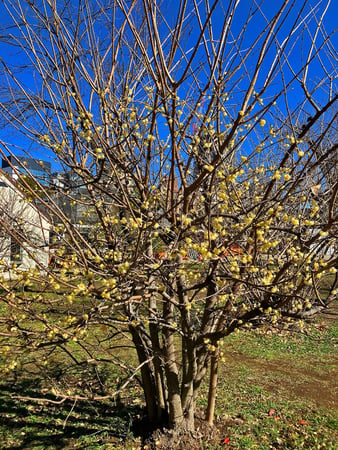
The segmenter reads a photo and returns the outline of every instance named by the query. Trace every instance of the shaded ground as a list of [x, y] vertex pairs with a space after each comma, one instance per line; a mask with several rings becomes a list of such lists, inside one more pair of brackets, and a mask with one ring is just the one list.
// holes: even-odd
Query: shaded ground
[[18, 449], [42, 449], [109, 448], [119, 448], [123, 442], [133, 438], [132, 425], [136, 418], [142, 414], [140, 407], [135, 406], [125, 407], [117, 406], [110, 402], [66, 402], [60, 406], [36, 401], [24, 400], [16, 397], [21, 396], [39, 397], [38, 380], [27, 380], [23, 382], [7, 383], [1, 383], [0, 398], [0, 450]]

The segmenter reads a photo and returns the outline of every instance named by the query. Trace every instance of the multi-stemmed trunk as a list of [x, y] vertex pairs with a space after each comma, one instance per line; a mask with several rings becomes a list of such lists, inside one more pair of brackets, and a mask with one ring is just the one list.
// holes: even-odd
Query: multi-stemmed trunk
[[[196, 393], [207, 370], [208, 363], [211, 356], [210, 390], [207, 411], [207, 420], [212, 423], [214, 408], [217, 379], [217, 352], [213, 355], [204, 344], [197, 346], [191, 320], [189, 299], [186, 294], [184, 275], [178, 275], [175, 281], [176, 297], [170, 288], [162, 299], [161, 321], [158, 321], [158, 296], [153, 292], [148, 295], [148, 303], [150, 314], [149, 333], [142, 324], [130, 329], [141, 369], [142, 383], [149, 421], [155, 426], [163, 424], [172, 429], [194, 430], [194, 425]], [[177, 332], [175, 321], [175, 311], [176, 307], [180, 308], [180, 333]], [[212, 281], [208, 290], [209, 302], [214, 303], [216, 298]], [[203, 325], [206, 331], [210, 327], [209, 318], [205, 315]], [[183, 263], [182, 258], [178, 258], [177, 262], [180, 267]], [[148, 286], [154, 286], [154, 281], [151, 277]]]
[[[194, 378], [191, 373], [194, 367], [192, 350], [185, 352], [187, 360], [186, 365], [186, 373], [182, 372], [182, 378], [181, 380], [178, 366], [182, 364], [177, 362], [177, 355], [173, 332], [169, 329], [163, 331], [163, 339], [164, 343], [161, 357], [158, 358], [158, 362], [163, 362], [164, 371], [161, 364], [155, 363], [157, 356], [153, 355], [151, 362], [143, 347], [140, 337], [135, 336], [133, 341], [140, 344], [136, 347], [140, 364], [144, 363], [141, 369], [142, 385], [144, 393], [147, 412], [149, 422], [155, 426], [165, 425], [172, 429], [179, 429], [194, 430], [195, 399]], [[168, 314], [170, 317], [170, 310]]]

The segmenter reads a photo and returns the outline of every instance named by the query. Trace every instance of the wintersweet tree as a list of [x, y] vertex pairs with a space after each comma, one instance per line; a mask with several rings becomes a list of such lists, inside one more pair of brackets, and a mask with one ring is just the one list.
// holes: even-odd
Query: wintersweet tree
[[[119, 385], [119, 392], [137, 378], [142, 386], [149, 421], [179, 429], [194, 429], [195, 402], [202, 380], [209, 376], [209, 396], [205, 419], [212, 424], [217, 386], [217, 369], [228, 334], [265, 323], [280, 324], [284, 314], [296, 315], [328, 302], [336, 295], [337, 171], [337, 72], [334, 33], [326, 28], [326, 18], [332, 9], [329, 1], [308, 5], [306, 1], [253, 2], [247, 1], [179, 1], [170, 7], [155, 1], [97, 0], [62, 1], [50, 0], [5, 0], [8, 36], [5, 44], [16, 56], [2, 62], [1, 120], [12, 133], [2, 139], [1, 156], [15, 154], [18, 144], [55, 159], [60, 175], [51, 189], [41, 185], [37, 198], [31, 183], [21, 180], [27, 194], [53, 217], [57, 250], [47, 278], [18, 270], [18, 283], [33, 284], [38, 281], [42, 291], [37, 295], [15, 290], [6, 281], [1, 281], [2, 316], [0, 320], [2, 345], [7, 346], [8, 370], [20, 365], [20, 356], [26, 352], [37, 353], [37, 363], [48, 365], [58, 351], [65, 351], [73, 364], [116, 364], [125, 375]], [[319, 293], [322, 279], [332, 280], [327, 299]], [[58, 296], [54, 300], [42, 293], [50, 286]], [[137, 361], [120, 349], [134, 347]], [[76, 395], [58, 390], [60, 399]], [[75, 221], [71, 213], [76, 207], [81, 213]], [[114, 386], [106, 387], [108, 395], [116, 393]]]

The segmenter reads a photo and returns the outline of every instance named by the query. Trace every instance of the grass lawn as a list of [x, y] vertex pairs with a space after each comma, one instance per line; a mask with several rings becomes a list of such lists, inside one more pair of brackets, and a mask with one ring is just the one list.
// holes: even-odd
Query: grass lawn
[[327, 325], [319, 324], [307, 334], [287, 335], [259, 335], [252, 333], [239, 334], [230, 337], [226, 361], [222, 369], [216, 412], [219, 426], [224, 428], [223, 436], [230, 438], [228, 448], [241, 449], [297, 449], [338, 448], [338, 420], [336, 405], [337, 397], [337, 357], [336, 353], [337, 333], [337, 326], [333, 324]]
[[[218, 436], [205, 434], [197, 448], [214, 449], [333, 449], [338, 448], [337, 419], [337, 362], [336, 349], [338, 326], [332, 319], [322, 316], [303, 333], [285, 332], [277, 334], [269, 330], [259, 333], [255, 331], [243, 331], [229, 337], [224, 344], [225, 361], [220, 364], [219, 386], [216, 409], [216, 425], [219, 432]], [[96, 365], [68, 371], [67, 361], [58, 353], [55, 357], [55, 364], [47, 367], [44, 372], [44, 377], [25, 366], [23, 370], [2, 376], [0, 383], [0, 449], [141, 449], [142, 406], [139, 388], [134, 384], [119, 398], [105, 398], [100, 401], [62, 401], [50, 392], [52, 386], [70, 386], [76, 391], [100, 393], [101, 386], [104, 398], [104, 386], [115, 386], [119, 373]], [[207, 399], [207, 385], [202, 385], [197, 403], [201, 418]], [[202, 423], [197, 420], [197, 433]], [[135, 426], [135, 419], [139, 419], [140, 426]], [[190, 448], [182, 442], [182, 447], [186, 450]], [[46, 397], [56, 403], [45, 402]], [[32, 398], [41, 398], [38, 402]]]

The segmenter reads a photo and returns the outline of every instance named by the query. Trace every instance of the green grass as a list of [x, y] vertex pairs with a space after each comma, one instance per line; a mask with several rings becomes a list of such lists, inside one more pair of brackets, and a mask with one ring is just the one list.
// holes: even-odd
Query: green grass
[[[337, 372], [333, 367], [334, 348], [333, 340], [336, 335], [336, 325], [320, 331], [315, 328], [307, 335], [292, 335], [289, 341], [287, 336], [264, 336], [251, 332], [235, 335], [229, 339], [226, 355], [226, 362], [221, 365], [216, 411], [216, 422], [222, 440], [229, 438], [229, 444], [205, 443], [205, 448], [256, 449], [334, 449], [337, 436], [338, 423], [336, 411], [327, 407], [321, 396], [325, 389], [334, 389]], [[65, 402], [60, 406], [16, 397], [42, 397], [48, 386], [41, 376], [29, 377], [27, 373], [16, 373], [12, 378], [0, 383], [0, 448], [43, 449], [79, 448], [94, 449], [128, 449], [137, 448], [141, 441], [132, 425], [134, 419], [143, 415], [138, 400], [140, 392], [134, 384], [125, 398], [116, 400]], [[95, 371], [87, 369], [66, 375], [62, 382], [70, 384], [93, 382], [92, 388], [95, 392]], [[327, 364], [326, 380], [318, 378], [318, 366], [307, 366], [309, 360], [320, 357], [321, 364]], [[96, 367], [104, 383], [109, 385], [119, 375], [108, 371], [103, 367]], [[206, 406], [207, 386], [203, 385], [197, 403], [202, 412]], [[49, 378], [57, 377], [56, 368], [64, 362], [60, 355], [58, 364], [49, 368]], [[312, 382], [319, 393], [318, 399], [314, 392], [304, 390], [303, 386], [310, 386]], [[306, 373], [299, 370], [307, 367]]]
[[[220, 433], [220, 439], [216, 442], [203, 441], [204, 448], [217, 449], [336, 449], [338, 418], [335, 407], [337, 370], [336, 348], [338, 328], [334, 323], [321, 319], [303, 333], [283, 331], [277, 334], [267, 331], [261, 335], [256, 331], [242, 331], [227, 338], [223, 347], [225, 362], [220, 364], [219, 381], [215, 421]], [[108, 398], [101, 401], [66, 401], [59, 405], [31, 399], [48, 398], [55, 400], [61, 399], [51, 393], [51, 388], [63, 390], [69, 389], [73, 394], [104, 395], [115, 388], [125, 375], [113, 365], [94, 364], [72, 365], [71, 360], [60, 351], [56, 351], [48, 358], [48, 364], [41, 367], [41, 373], [33, 369], [32, 356], [28, 353], [22, 357], [24, 363], [20, 371], [9, 373], [0, 380], [0, 449], [137, 449], [141, 444], [142, 420], [143, 416], [141, 392], [137, 384], [131, 384], [121, 398]], [[132, 352], [126, 348], [111, 349], [108, 341], [99, 356], [106, 357], [111, 351], [114, 356], [134, 357]], [[202, 384], [197, 401], [198, 410], [202, 416], [207, 402], [207, 384]], [[70, 343], [69, 347], [73, 354], [85, 361], [87, 355], [81, 355], [81, 349], [77, 343]], [[88, 336], [88, 345], [95, 344], [95, 335], [100, 338], [100, 328], [94, 329], [94, 336]], [[12, 354], [0, 358], [0, 371]], [[140, 430], [132, 427], [137, 417], [140, 421]], [[221, 444], [227, 437], [230, 442]]]
[[277, 334], [263, 334], [243, 332], [236, 334], [232, 334], [227, 341], [227, 346], [252, 357], [263, 357], [270, 360], [277, 359], [281, 354], [284, 359], [300, 360], [304, 361], [304, 358], [312, 358], [315, 354], [317, 359], [327, 360], [329, 355], [334, 355], [337, 349], [338, 329], [336, 326], [325, 327], [322, 331], [319, 325], [314, 325], [310, 328], [308, 327], [306, 332], [301, 333], [297, 332], [294, 333], [285, 331]]
[[131, 428], [133, 420], [140, 412], [139, 407], [131, 406], [127, 408], [123, 408], [110, 401], [65, 402], [60, 406], [16, 398], [18, 394], [34, 397], [40, 394], [38, 389], [39, 379], [35, 380], [1, 384], [0, 403], [0, 448], [29, 448], [34, 449], [89, 448], [124, 448], [124, 443], [128, 440], [132, 441], [133, 436]]
[[[230, 438], [228, 448], [235, 449], [315, 449], [320, 448], [336, 449], [338, 436], [338, 417], [335, 405], [337, 398], [337, 358], [336, 354], [337, 324], [326, 327], [321, 326], [313, 326], [310, 332], [301, 334], [263, 335], [252, 332], [244, 332], [231, 336], [224, 346], [226, 360], [221, 367], [220, 371], [216, 413], [218, 426], [222, 430], [222, 436]], [[206, 387], [199, 402], [202, 406], [206, 397]]]
[[[331, 411], [320, 407], [314, 402], [301, 396], [294, 397], [265, 385], [256, 376], [262, 376], [261, 371], [249, 369], [244, 366], [240, 366], [233, 370], [231, 375], [226, 371], [220, 385], [216, 413], [218, 426], [223, 430], [223, 436], [230, 438], [231, 448], [238, 449], [252, 449], [287, 448], [294, 449], [305, 448], [309, 449], [316, 448], [334, 448], [335, 434], [338, 424], [337, 416]], [[284, 382], [280, 379], [275, 382]]]

